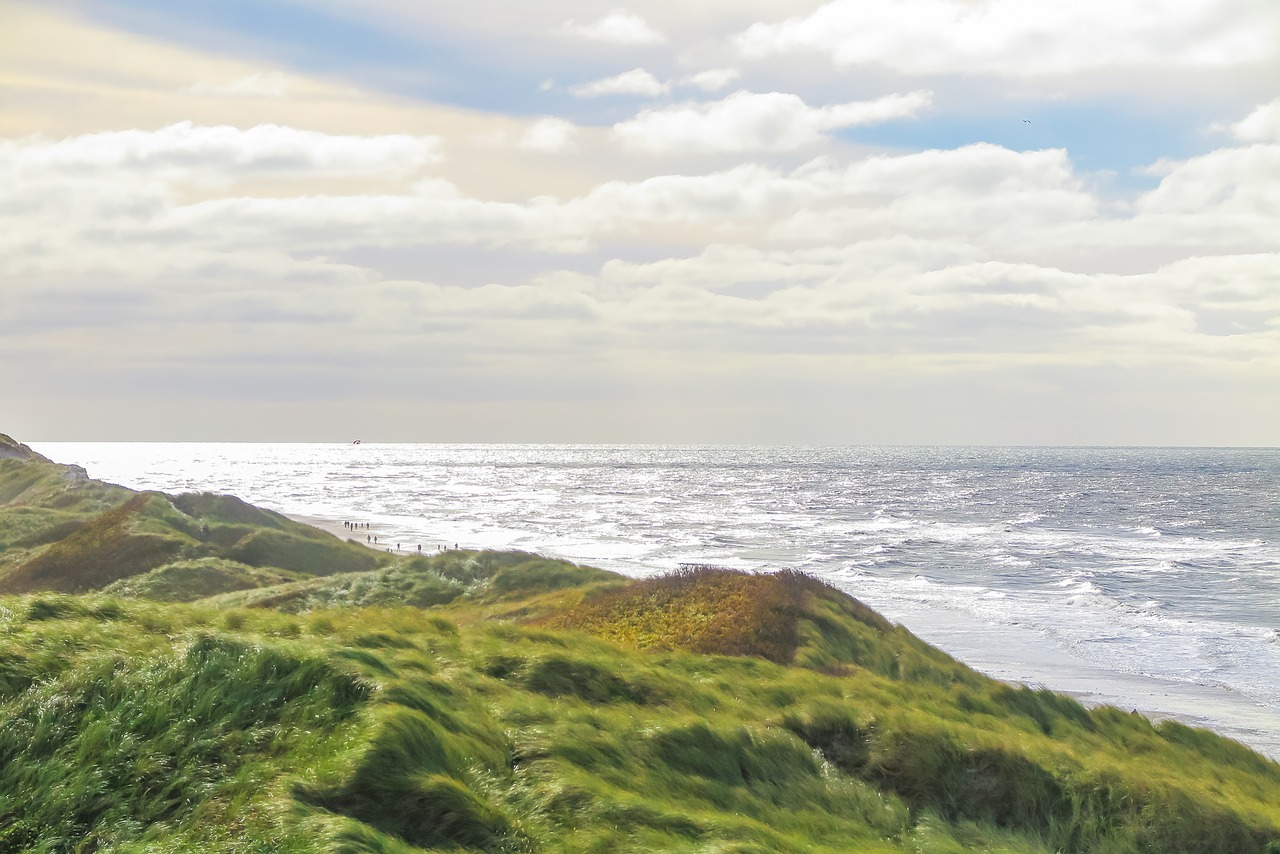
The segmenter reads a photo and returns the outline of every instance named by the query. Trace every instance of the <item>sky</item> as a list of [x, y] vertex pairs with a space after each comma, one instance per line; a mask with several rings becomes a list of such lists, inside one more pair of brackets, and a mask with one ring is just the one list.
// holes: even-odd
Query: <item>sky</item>
[[566, 0], [423, 3], [412, 0], [41, 0], [0, 0], [0, 430], [23, 440], [583, 442], [817, 444], [1280, 445], [1280, 4], [1272, 0], [654, 0], [623, 5]]

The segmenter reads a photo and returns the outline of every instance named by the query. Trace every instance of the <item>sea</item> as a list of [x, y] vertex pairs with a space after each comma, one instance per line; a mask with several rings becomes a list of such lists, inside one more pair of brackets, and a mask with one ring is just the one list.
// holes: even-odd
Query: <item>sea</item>
[[31, 443], [54, 461], [82, 464], [93, 477], [138, 489], [224, 492], [296, 518], [330, 524], [369, 523], [356, 538], [377, 536], [380, 548], [430, 552], [446, 547], [520, 549], [640, 576], [670, 571], [690, 562], [765, 572], [791, 567], [824, 579], [982, 672], [1003, 680], [1070, 693], [1085, 701], [1208, 727], [1280, 760], [1280, 449], [1161, 448], [789, 447], [590, 445], [96, 443]]

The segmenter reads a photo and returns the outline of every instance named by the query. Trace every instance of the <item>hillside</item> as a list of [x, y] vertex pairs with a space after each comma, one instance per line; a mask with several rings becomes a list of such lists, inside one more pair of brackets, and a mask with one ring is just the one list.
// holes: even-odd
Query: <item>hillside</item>
[[[84, 479], [62, 481], [49, 460], [11, 457], [0, 463], [33, 466], [25, 494], [49, 497], [3, 505], [0, 527], [13, 509], [47, 541], [11, 547], [19, 556], [4, 581], [50, 589], [0, 597], [0, 851], [679, 852], [1201, 852], [1280, 852], [1280, 766], [1214, 734], [1109, 708], [1087, 709], [1065, 696], [1001, 684], [969, 669], [832, 587], [800, 574], [755, 575], [707, 567], [639, 581], [530, 554], [461, 551], [395, 560], [357, 546], [304, 535], [276, 516], [224, 497], [134, 494]], [[60, 539], [40, 519], [61, 501], [76, 521]], [[348, 545], [378, 560], [363, 568], [340, 563]]]
[[149, 576], [163, 586], [174, 572], [181, 571], [185, 588], [209, 594], [282, 581], [297, 574], [311, 576], [372, 569], [387, 562], [385, 556], [271, 512], [255, 508], [231, 496], [196, 494], [170, 496], [155, 492], [141, 493], [90, 479], [81, 467], [55, 464], [0, 433], [0, 594], [51, 591], [77, 593], [98, 590], [136, 578], [136, 583], [115, 588], [145, 596]]

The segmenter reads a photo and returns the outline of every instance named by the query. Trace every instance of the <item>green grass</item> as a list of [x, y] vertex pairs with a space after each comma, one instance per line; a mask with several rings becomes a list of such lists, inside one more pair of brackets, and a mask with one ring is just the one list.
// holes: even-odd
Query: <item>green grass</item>
[[525, 553], [457, 552], [395, 560], [222, 496], [130, 494], [39, 459], [4, 458], [0, 468], [0, 587], [27, 595], [0, 597], [0, 854], [7, 852], [505, 852], [911, 852], [1275, 854], [1280, 851], [1280, 765], [1209, 732], [996, 682], [972, 671], [834, 588], [794, 572], [763, 576], [705, 568], [642, 581]]
[[96, 589], [133, 574], [145, 572], [170, 561], [178, 555], [187, 542], [187, 538], [133, 530], [133, 522], [150, 509], [150, 505], [163, 500], [152, 494], [141, 493], [85, 524], [0, 579], [0, 593], [19, 593], [43, 590], [66, 592], [83, 592]]
[[236, 591], [249, 590], [289, 583], [297, 580], [297, 574], [279, 570], [265, 570], [217, 557], [206, 557], [172, 562], [141, 574], [131, 575], [104, 588], [102, 593], [125, 598], [137, 598], [173, 602], [187, 602]]
[[366, 571], [342, 573], [219, 596], [209, 604], [237, 607], [266, 607], [295, 612], [327, 608], [412, 605], [416, 607], [473, 606], [477, 617], [494, 613], [510, 615], [558, 609], [565, 595], [577, 602], [585, 591], [622, 583], [620, 575], [520, 552], [501, 553], [454, 550], [437, 555], [397, 558], [384, 567]]
[[[75, 608], [76, 600], [40, 598], [28, 601], [28, 622], [9, 621], [7, 672], [26, 672], [26, 678], [5, 680], [0, 728], [0, 850], [64, 851], [102, 848], [154, 838], [179, 839], [231, 832], [237, 823], [269, 829], [276, 820], [261, 811], [270, 780], [341, 731], [368, 698], [372, 684], [312, 651], [277, 639], [248, 641], [211, 632], [192, 632], [174, 645], [149, 628], [146, 611], [136, 612], [105, 604]], [[58, 664], [39, 657], [51, 644], [61, 649]]]
[[[0, 458], [0, 556], [7, 552], [24, 554], [29, 550], [64, 538], [90, 518], [124, 502], [134, 495], [129, 490], [87, 479], [80, 469], [50, 463], [41, 459]], [[6, 447], [4, 435], [0, 435], [0, 451]]]
[[[81, 470], [37, 459], [0, 458], [0, 594], [40, 591], [85, 592], [102, 589], [171, 564], [181, 566], [192, 592], [207, 586], [209, 595], [250, 586], [275, 585], [297, 573], [310, 576], [369, 570], [387, 563], [387, 556], [226, 496], [195, 493], [173, 497], [157, 493], [138, 493], [88, 479]], [[176, 593], [175, 585], [155, 579], [117, 588], [122, 594], [146, 596], [154, 589], [162, 599], [191, 598]], [[267, 571], [264, 575], [251, 572], [227, 573], [228, 562]], [[207, 559], [223, 561], [216, 570]], [[200, 560], [208, 572], [195, 571]]]
[[903, 678], [860, 668], [842, 676], [754, 657], [709, 655], [683, 650], [640, 651], [578, 632], [474, 619], [474, 610], [430, 611], [418, 608], [329, 608], [297, 614], [40, 594], [0, 601], [0, 850], [71, 851], [72, 840], [90, 840], [98, 850], [317, 851], [829, 851], [940, 852], [979, 849], [1012, 852], [1266, 852], [1280, 840], [1280, 767], [1216, 735], [1105, 709], [1089, 711], [1062, 696], [1010, 687], [973, 675], [950, 681]]

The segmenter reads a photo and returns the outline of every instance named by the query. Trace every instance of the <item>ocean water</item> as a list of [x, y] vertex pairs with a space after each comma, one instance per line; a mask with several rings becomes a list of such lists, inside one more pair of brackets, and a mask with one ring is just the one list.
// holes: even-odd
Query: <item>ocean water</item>
[[1010, 448], [785, 448], [644, 446], [374, 444], [32, 443], [45, 456], [86, 466], [91, 476], [136, 488], [224, 491], [292, 516], [370, 522], [382, 542], [430, 552], [442, 544], [530, 550], [640, 576], [699, 561], [759, 571], [790, 567], [820, 576], [976, 668], [999, 678], [1075, 693], [1090, 703], [1108, 703], [1215, 729], [1280, 759], [1280, 449]]

